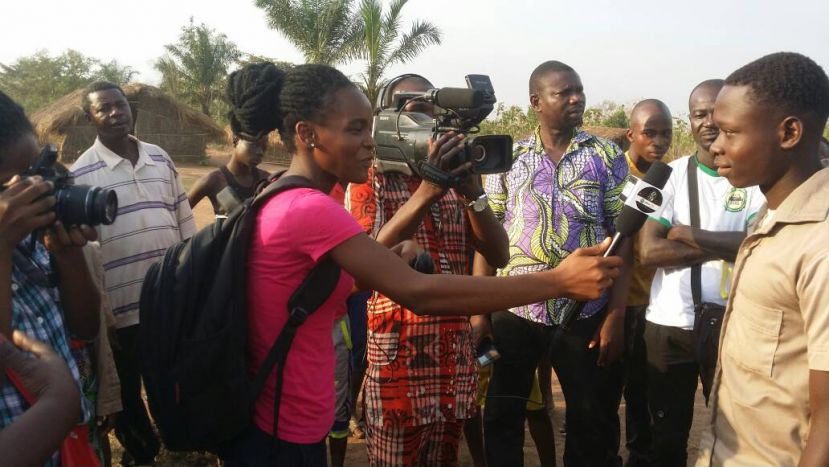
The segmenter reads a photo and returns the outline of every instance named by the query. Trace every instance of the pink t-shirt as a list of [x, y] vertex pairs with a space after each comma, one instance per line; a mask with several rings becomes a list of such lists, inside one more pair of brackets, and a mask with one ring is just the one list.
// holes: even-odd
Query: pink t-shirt
[[[252, 375], [258, 369], [288, 319], [287, 301], [315, 264], [333, 248], [363, 231], [345, 209], [330, 197], [318, 190], [299, 188], [280, 193], [266, 203], [259, 214], [253, 236], [249, 264], [249, 357]], [[334, 378], [335, 356], [331, 335], [335, 318], [346, 313], [346, 300], [353, 286], [353, 278], [343, 271], [336, 289], [329, 299], [299, 327], [288, 356], [284, 371], [278, 438], [288, 442], [305, 444], [319, 442], [326, 436], [332, 426], [334, 415]], [[269, 379], [256, 403], [254, 421], [259, 428], [268, 433], [273, 432], [273, 411], [275, 371]]]

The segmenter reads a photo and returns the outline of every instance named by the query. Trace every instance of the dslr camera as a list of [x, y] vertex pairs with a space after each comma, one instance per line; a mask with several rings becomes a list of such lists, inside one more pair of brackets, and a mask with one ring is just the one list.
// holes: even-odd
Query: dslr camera
[[63, 166], [56, 164], [58, 154], [56, 148], [50, 144], [44, 147], [37, 159], [21, 176], [41, 176], [43, 180], [52, 182], [54, 187], [52, 194], [56, 199], [56, 203], [53, 208], [59, 221], [68, 226], [84, 224], [92, 226], [104, 224], [109, 225], [113, 223], [117, 215], [118, 205], [117, 195], [114, 190], [85, 185], [74, 185], [74, 180], [72, 176]]
[[[496, 99], [490, 79], [485, 75], [466, 75], [467, 88], [448, 88], [432, 89], [422, 93], [401, 92], [394, 95], [390, 107], [380, 109], [374, 118], [373, 134], [376, 145], [376, 171], [381, 172], [397, 172], [409, 175], [415, 174], [424, 179], [445, 187], [457, 186], [461, 179], [428, 163], [429, 139], [437, 140], [442, 134], [452, 131], [465, 134], [473, 134], [479, 131], [478, 125], [492, 112]], [[472, 162], [472, 172], [476, 174], [491, 174], [509, 171], [512, 164], [512, 137], [508, 135], [485, 135], [467, 138], [465, 148], [457, 158], [457, 162], [451, 169], [467, 162]], [[433, 104], [433, 117], [424, 113], [403, 111], [407, 104], [416, 100]], [[379, 102], [383, 102], [390, 85], [382, 90]]]

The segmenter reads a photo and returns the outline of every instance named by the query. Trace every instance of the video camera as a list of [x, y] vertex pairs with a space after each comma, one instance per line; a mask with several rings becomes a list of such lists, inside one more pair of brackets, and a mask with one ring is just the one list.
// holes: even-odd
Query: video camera
[[[373, 134], [376, 145], [377, 160], [376, 167], [378, 172], [398, 172], [410, 175], [415, 174], [426, 180], [448, 187], [457, 185], [460, 179], [428, 163], [429, 139], [437, 140], [442, 134], [452, 131], [465, 134], [473, 134], [479, 131], [478, 126], [493, 110], [496, 100], [490, 78], [485, 75], [466, 75], [467, 88], [449, 88], [431, 89], [424, 93], [408, 92], [395, 93], [390, 107], [380, 109], [374, 119]], [[512, 162], [512, 137], [508, 135], [485, 135], [467, 138], [465, 149], [458, 158], [456, 166], [471, 161], [473, 173], [480, 174], [502, 173], [510, 170]], [[432, 104], [434, 108], [433, 117], [419, 112], [404, 112], [407, 103], [420, 101]], [[382, 93], [380, 103], [391, 85], [391, 82]]]
[[37, 159], [21, 176], [41, 176], [44, 181], [52, 181], [54, 188], [51, 194], [57, 199], [53, 209], [56, 214], [57, 219], [67, 226], [83, 224], [93, 226], [102, 224], [109, 225], [113, 223], [117, 215], [118, 204], [117, 193], [113, 190], [99, 187], [83, 185], [74, 185], [74, 180], [70, 173], [61, 166], [56, 165], [57, 157], [57, 149], [52, 145], [46, 145], [41, 152]]

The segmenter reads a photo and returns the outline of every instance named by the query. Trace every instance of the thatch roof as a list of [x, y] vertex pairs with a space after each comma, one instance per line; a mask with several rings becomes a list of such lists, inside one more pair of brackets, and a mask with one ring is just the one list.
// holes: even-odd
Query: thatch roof
[[[30, 116], [37, 132], [42, 138], [48, 135], [63, 134], [69, 129], [75, 126], [84, 124], [86, 120], [81, 104], [84, 89], [79, 89], [38, 110]], [[132, 106], [143, 101], [163, 101], [175, 110], [176, 118], [185, 123], [199, 127], [212, 138], [221, 138], [224, 134], [223, 130], [209, 117], [200, 112], [195, 110], [155, 87], [138, 83], [122, 86]]]

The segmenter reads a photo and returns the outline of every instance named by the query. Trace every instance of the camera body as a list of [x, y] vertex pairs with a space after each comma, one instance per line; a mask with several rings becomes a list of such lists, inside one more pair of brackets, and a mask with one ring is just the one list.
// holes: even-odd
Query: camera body
[[[380, 109], [374, 119], [373, 134], [376, 145], [376, 171], [381, 172], [397, 172], [409, 175], [415, 174], [425, 179], [431, 179], [429, 171], [434, 175], [435, 168], [427, 163], [430, 139], [435, 139], [450, 131], [466, 134], [478, 133], [478, 125], [492, 112], [496, 98], [489, 77], [484, 75], [466, 75], [467, 88], [448, 88], [432, 89], [424, 93], [395, 93], [391, 107]], [[465, 149], [459, 156], [454, 167], [472, 161], [472, 173], [481, 174], [501, 173], [510, 170], [512, 162], [512, 137], [508, 135], [486, 135], [467, 138]], [[424, 113], [403, 111], [407, 104], [413, 101], [421, 101], [434, 105], [433, 117]]]
[[37, 159], [21, 176], [40, 176], [45, 181], [51, 182], [54, 188], [51, 194], [57, 199], [53, 209], [56, 214], [57, 219], [66, 226], [85, 224], [91, 226], [112, 224], [117, 216], [118, 204], [117, 195], [114, 190], [84, 185], [74, 185], [74, 178], [66, 169], [56, 163], [58, 154], [56, 148], [50, 144], [44, 147]]

